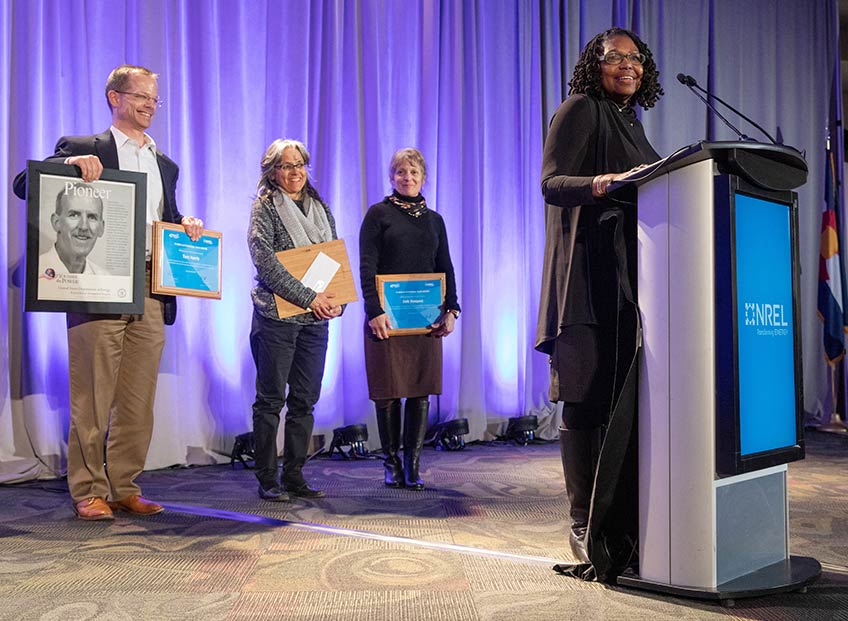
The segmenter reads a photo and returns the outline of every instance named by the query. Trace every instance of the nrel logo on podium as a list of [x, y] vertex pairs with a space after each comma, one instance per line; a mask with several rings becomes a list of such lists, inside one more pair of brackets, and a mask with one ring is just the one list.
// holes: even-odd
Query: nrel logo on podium
[[737, 325], [740, 445], [742, 455], [749, 455], [793, 445], [796, 440], [796, 416], [794, 330], [792, 294], [792, 263], [790, 217], [789, 206], [736, 193], [735, 198], [735, 236]]
[[788, 329], [789, 325], [785, 320], [786, 316], [783, 304], [777, 304], [746, 302], [744, 305], [744, 325], [758, 327], [757, 334], [760, 336], [788, 336], [790, 333]]

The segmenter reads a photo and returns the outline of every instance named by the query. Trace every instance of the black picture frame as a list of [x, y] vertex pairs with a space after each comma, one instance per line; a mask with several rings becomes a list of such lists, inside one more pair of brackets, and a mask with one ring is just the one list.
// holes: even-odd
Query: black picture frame
[[[803, 459], [805, 455], [805, 445], [803, 419], [804, 403], [801, 342], [800, 277], [798, 206], [797, 194], [789, 191], [768, 191], [747, 182], [736, 175], [723, 174], [715, 177], [715, 255], [717, 259], [715, 268], [716, 330], [716, 441], [715, 445], [716, 473], [718, 477], [734, 476]], [[795, 436], [794, 443], [757, 453], [743, 453], [741, 443], [741, 427], [738, 324], [740, 319], [737, 315], [738, 299], [736, 268], [736, 232], [734, 224], [737, 198], [740, 194], [784, 206], [789, 212], [791, 255], [791, 281], [792, 293]]]
[[[77, 167], [63, 164], [30, 160], [27, 164], [27, 233], [25, 311], [30, 312], [67, 312], [91, 314], [142, 314], [144, 310], [145, 272], [146, 174], [105, 168], [97, 182], [84, 183]], [[67, 206], [63, 205], [62, 214], [56, 211], [61, 195], [82, 199], [76, 206], [82, 210], [82, 217], [69, 215]], [[68, 267], [61, 255], [74, 254], [78, 266]], [[97, 205], [98, 200], [101, 207], [99, 221], [95, 209], [91, 213], [85, 212], [85, 205]], [[75, 219], [85, 221], [85, 225], [74, 224]], [[77, 271], [81, 260], [84, 266], [82, 272]]]

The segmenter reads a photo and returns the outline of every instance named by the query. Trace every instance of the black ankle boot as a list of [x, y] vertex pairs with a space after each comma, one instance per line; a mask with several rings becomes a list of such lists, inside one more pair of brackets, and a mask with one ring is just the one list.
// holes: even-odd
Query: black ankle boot
[[406, 488], [420, 492], [424, 489], [424, 484], [419, 475], [420, 458], [427, 429], [428, 420], [429, 398], [425, 397], [407, 398], [404, 407], [404, 417], [403, 440], [404, 448], [403, 471]]
[[392, 400], [388, 402], [381, 402], [381, 406], [375, 403], [377, 424], [381, 444], [384, 455], [385, 485], [394, 488], [401, 487], [403, 483], [403, 473], [401, 461], [398, 455], [400, 445], [401, 423], [400, 400]]
[[565, 477], [566, 489], [570, 507], [570, 515], [572, 522], [569, 540], [570, 547], [578, 562], [590, 563], [587, 547], [586, 534], [588, 528], [596, 465], [600, 447], [601, 429], [576, 430], [560, 428], [560, 440], [561, 456]]

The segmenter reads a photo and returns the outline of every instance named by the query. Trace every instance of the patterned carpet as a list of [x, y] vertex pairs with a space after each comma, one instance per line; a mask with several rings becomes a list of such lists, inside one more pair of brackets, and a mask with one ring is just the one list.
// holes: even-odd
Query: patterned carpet
[[816, 557], [825, 567], [824, 575], [805, 592], [738, 601], [734, 608], [577, 581], [552, 572], [554, 562], [571, 560], [567, 544], [566, 503], [557, 446], [474, 445], [461, 452], [424, 451], [424, 476], [431, 488], [421, 494], [383, 487], [380, 461], [317, 458], [306, 466], [309, 480], [329, 493], [325, 499], [277, 504], [259, 500], [252, 471], [221, 466], [147, 472], [140, 479], [147, 496], [165, 503], [169, 511], [150, 518], [119, 517], [113, 523], [87, 523], [74, 519], [64, 480], [0, 487], [0, 620], [37, 619], [241, 619], [342, 620], [349, 621], [556, 620], [811, 619], [848, 619], [848, 438], [809, 432], [807, 460], [789, 467], [792, 553]]

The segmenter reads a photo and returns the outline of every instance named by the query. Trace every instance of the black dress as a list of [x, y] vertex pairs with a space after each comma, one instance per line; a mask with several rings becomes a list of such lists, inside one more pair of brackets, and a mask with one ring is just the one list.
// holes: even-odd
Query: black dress
[[587, 537], [590, 565], [562, 566], [562, 571], [588, 579], [609, 580], [634, 561], [638, 527], [638, 480], [636, 406], [637, 362], [639, 323], [636, 295], [637, 218], [635, 206], [592, 197], [592, 180], [596, 174], [624, 172], [636, 166], [659, 160], [632, 108], [621, 108], [612, 101], [580, 94], [568, 98], [555, 113], [546, 141], [543, 155], [542, 188], [546, 203], [546, 248], [536, 349], [552, 356], [550, 400], [592, 406], [584, 410], [606, 412], [606, 433], [597, 466]]
[[[637, 165], [657, 161], [659, 156], [648, 142], [641, 124], [630, 107], [620, 108], [610, 99], [599, 100], [579, 93], [563, 102], [553, 117], [545, 144], [542, 165], [542, 189], [546, 204], [546, 239], [541, 300], [535, 348], [552, 356], [556, 341], [566, 327], [578, 325], [599, 326], [605, 334], [616, 327], [619, 302], [618, 274], [621, 269], [635, 287], [636, 223], [635, 207], [618, 205], [606, 199], [597, 199], [592, 196], [592, 180], [596, 174], [624, 172]], [[559, 369], [552, 370], [551, 401], [584, 402], [594, 379], [586, 376], [593, 371], [582, 367]], [[618, 226], [626, 255], [626, 265], [620, 265], [614, 237]], [[579, 216], [575, 218], [574, 208], [579, 208]]]
[[[418, 217], [413, 217], [386, 198], [370, 207], [363, 220], [360, 232], [360, 272], [362, 292], [368, 321], [383, 313], [374, 279], [377, 274], [431, 273], [444, 271], [446, 279], [445, 309], [461, 310], [457, 302], [456, 283], [443, 219], [439, 214], [429, 209]], [[442, 394], [442, 352], [441, 339], [427, 335], [394, 336], [381, 341], [374, 337], [366, 321], [364, 331], [366, 370], [370, 399], [379, 400]]]

